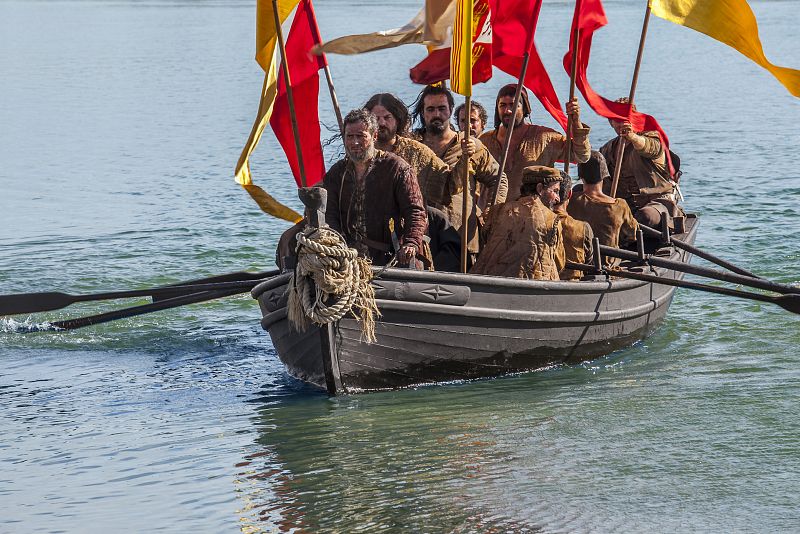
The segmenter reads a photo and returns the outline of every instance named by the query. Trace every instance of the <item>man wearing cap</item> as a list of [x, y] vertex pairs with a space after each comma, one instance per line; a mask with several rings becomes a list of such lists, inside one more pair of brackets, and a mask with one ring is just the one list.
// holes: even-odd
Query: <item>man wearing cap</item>
[[565, 265], [565, 257], [560, 220], [550, 207], [559, 202], [560, 174], [555, 168], [543, 166], [529, 166], [522, 171], [520, 197], [493, 209], [486, 224], [486, 243], [471, 273], [498, 276], [544, 280], [559, 280], [559, 273]]
[[469, 188], [466, 194], [467, 232], [468, 264], [470, 265], [479, 252], [478, 221], [479, 213], [475, 202], [477, 182], [483, 184], [488, 196], [492, 201], [488, 202], [486, 209], [491, 210], [493, 206], [505, 202], [507, 191], [507, 182], [505, 174], [499, 177], [499, 166], [484, 145], [473, 137], [467, 143], [463, 132], [455, 132], [452, 127], [451, 120], [454, 104], [452, 93], [444, 87], [428, 85], [424, 88], [416, 101], [412, 115], [420, 124], [420, 128], [414, 131], [414, 137], [432, 149], [434, 153], [450, 167], [451, 175], [443, 211], [445, 212], [450, 223], [459, 232], [462, 226], [462, 205], [465, 194], [463, 184], [465, 158], [461, 156], [465, 151], [469, 157]]
[[[659, 227], [662, 213], [667, 215], [671, 226], [671, 217], [682, 215], [682, 210], [678, 207], [676, 197], [676, 185], [670, 177], [664, 148], [657, 132], [653, 131], [634, 132], [630, 123], [613, 120], [608, 120], [617, 134], [616, 138], [612, 139], [600, 148], [609, 168], [614, 168], [619, 143], [624, 143], [622, 162], [616, 197], [625, 199], [639, 222], [654, 227]], [[610, 177], [605, 180], [604, 190], [610, 193], [612, 182]], [[628, 103], [628, 98], [623, 97], [616, 101], [622, 103]], [[635, 105], [631, 105], [632, 110], [636, 110]]]
[[[508, 129], [513, 121], [514, 126], [505, 169], [509, 184], [508, 201], [518, 198], [523, 168], [534, 165], [554, 166], [556, 161], [565, 159], [567, 139], [564, 135], [550, 128], [525, 122], [531, 111], [527, 91], [522, 87], [520, 104], [515, 111], [513, 107], [516, 84], [508, 84], [499, 91], [496, 101], [494, 121], [494, 129], [484, 133], [480, 139], [497, 161], [501, 161], [503, 148]], [[591, 148], [588, 137], [590, 128], [580, 122], [577, 97], [566, 103], [566, 111], [571, 123], [572, 138], [570, 161], [585, 162], [589, 157]]]
[[445, 198], [447, 184], [450, 178], [450, 168], [432, 150], [422, 143], [409, 137], [409, 113], [404, 103], [390, 93], [379, 93], [372, 96], [363, 107], [375, 115], [378, 125], [378, 136], [375, 145], [377, 149], [395, 154], [408, 163], [414, 171], [426, 204], [441, 208], [449, 198]]
[[[583, 183], [583, 189], [574, 195], [567, 207], [567, 212], [576, 219], [588, 222], [591, 227], [595, 237], [599, 239], [601, 244], [616, 248], [635, 240], [638, 224], [626, 202], [620, 198], [613, 198], [603, 193], [603, 182], [609, 177], [609, 173], [606, 162], [602, 154], [597, 151], [592, 151], [590, 159], [586, 162], [578, 165], [578, 173]], [[611, 262], [612, 258], [606, 257]]]
[[[592, 262], [592, 243], [594, 236], [591, 226], [586, 221], [578, 220], [569, 215], [568, 208], [572, 194], [572, 178], [565, 172], [560, 170], [561, 180], [559, 187], [559, 200], [552, 208], [560, 220], [565, 256], [566, 261], [587, 264]], [[571, 269], [564, 267], [560, 274], [560, 280], [577, 280], [583, 276], [583, 271]]]

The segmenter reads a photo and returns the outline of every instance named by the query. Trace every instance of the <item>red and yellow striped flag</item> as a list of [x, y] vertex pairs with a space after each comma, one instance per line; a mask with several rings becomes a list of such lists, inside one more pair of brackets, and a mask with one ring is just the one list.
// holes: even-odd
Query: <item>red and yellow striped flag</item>
[[465, 96], [472, 96], [472, 63], [473, 25], [473, 0], [458, 0], [453, 28], [453, 33], [450, 64], [450, 78], [452, 91]]

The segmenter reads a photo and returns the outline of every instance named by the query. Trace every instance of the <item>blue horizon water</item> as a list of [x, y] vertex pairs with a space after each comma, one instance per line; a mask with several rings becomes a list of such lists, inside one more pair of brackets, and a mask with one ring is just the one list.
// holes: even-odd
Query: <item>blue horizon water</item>
[[[50, 313], [0, 319], [0, 532], [487, 532], [795, 532], [800, 522], [800, 396], [797, 348], [800, 344], [800, 320], [776, 306], [678, 290], [666, 321], [648, 339], [591, 363], [506, 378], [333, 399], [287, 376], [260, 324], [257, 304], [245, 295], [69, 332], [23, 332], [34, 324], [108, 310], [108, 303], [87, 303]], [[289, 224], [264, 216], [231, 176], [255, 116], [263, 75], [254, 60], [254, 1], [8, 0], [0, 3], [0, 237], [0, 294], [53, 290], [77, 293], [148, 287], [221, 273], [272, 268], [276, 241]], [[800, 175], [794, 156], [800, 143], [800, 103], [765, 71], [729, 48], [692, 31], [653, 18], [636, 96], [639, 109], [657, 116], [683, 161], [685, 209], [702, 217], [697, 245], [775, 281], [800, 282], [800, 239], [794, 229], [800, 214]], [[410, 46], [358, 56], [328, 57], [343, 111], [359, 106], [374, 92], [392, 91], [410, 104], [420, 89], [408, 81], [408, 68], [424, 57], [424, 47]], [[589, 73], [594, 89], [608, 97], [627, 95], [644, 9], [644, 2], [608, 1], [609, 26], [596, 33]], [[383, 3], [325, 0], [315, 4], [323, 38], [399, 26], [411, 19], [420, 3], [405, 0]], [[752, 1], [767, 58], [779, 65], [800, 69], [797, 1]], [[574, 4], [545, 0], [535, 41], [560, 96], [568, 94], [568, 79], [560, 65]], [[266, 132], [251, 161], [254, 181], [287, 205], [300, 209], [288, 166], [271, 132]], [[593, 147], [614, 134], [581, 100]], [[496, 70], [492, 81], [475, 87], [475, 99], [487, 104], [510, 77]], [[324, 86], [319, 94], [323, 137], [332, 137], [336, 122]], [[533, 122], [556, 125], [534, 102]]]

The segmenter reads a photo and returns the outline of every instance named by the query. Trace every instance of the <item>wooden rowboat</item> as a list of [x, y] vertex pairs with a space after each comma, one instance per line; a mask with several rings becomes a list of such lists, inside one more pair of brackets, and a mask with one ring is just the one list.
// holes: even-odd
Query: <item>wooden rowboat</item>
[[[600, 357], [649, 336], [667, 314], [676, 287], [636, 280], [598, 277], [594, 280], [573, 282], [525, 280], [488, 276], [385, 268], [373, 281], [381, 316], [376, 325], [377, 342], [368, 344], [360, 340], [361, 328], [351, 316], [325, 326], [312, 326], [303, 332], [296, 332], [287, 319], [287, 290], [291, 272], [263, 282], [251, 291], [260, 304], [263, 328], [268, 331], [278, 355], [292, 376], [326, 389], [332, 395], [412, 387], [434, 383], [496, 376], [542, 369], [564, 363], [576, 363]], [[699, 220], [691, 215], [686, 217], [685, 232], [672, 236], [693, 245]], [[688, 264], [690, 253], [672, 246], [657, 250], [656, 255]], [[655, 275], [679, 280], [684, 274], [671, 270], [655, 268]], [[622, 267], [633, 272], [643, 272], [637, 265], [623, 262]]]

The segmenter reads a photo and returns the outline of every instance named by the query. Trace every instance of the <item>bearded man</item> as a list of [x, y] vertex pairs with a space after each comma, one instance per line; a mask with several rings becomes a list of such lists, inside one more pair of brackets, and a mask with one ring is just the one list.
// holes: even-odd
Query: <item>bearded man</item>
[[441, 208], [446, 201], [445, 193], [450, 174], [450, 168], [427, 146], [409, 137], [409, 113], [404, 103], [390, 93], [380, 93], [372, 96], [363, 107], [376, 116], [378, 127], [376, 148], [397, 155], [408, 163], [414, 171], [426, 204]]
[[[333, 165], [324, 176], [323, 185], [328, 190], [328, 201], [325, 215], [327, 224], [344, 236], [348, 244], [376, 265], [385, 265], [392, 258], [393, 242], [397, 238], [398, 246], [394, 252], [400, 265], [406, 265], [423, 252], [423, 236], [427, 228], [427, 218], [422, 195], [412, 169], [407, 163], [397, 156], [375, 148], [378, 127], [375, 116], [364, 109], [356, 109], [347, 114], [343, 122], [346, 157]], [[390, 228], [390, 220], [394, 221], [394, 233]]]
[[491, 213], [486, 224], [487, 236], [485, 245], [471, 273], [498, 276], [543, 280], [559, 280], [559, 272], [565, 267], [565, 256], [560, 219], [550, 208], [558, 202], [561, 177], [559, 171], [551, 167], [531, 166], [523, 170], [520, 198], [496, 207]]
[[[523, 87], [519, 104], [514, 111], [514, 98], [517, 84], [509, 84], [500, 89], [497, 96], [494, 119], [494, 129], [483, 134], [480, 138], [497, 161], [501, 161], [504, 143], [512, 121], [514, 125], [505, 168], [509, 183], [509, 201], [518, 198], [523, 169], [529, 166], [538, 165], [553, 167], [557, 161], [566, 159], [567, 137], [550, 128], [525, 122], [531, 112], [527, 91]], [[580, 113], [577, 97], [566, 103], [566, 112], [571, 125], [572, 138], [570, 157], [571, 161], [584, 162], [588, 160], [591, 149], [588, 137], [590, 128], [580, 122]]]
[[479, 251], [478, 220], [479, 213], [476, 204], [476, 183], [482, 183], [492, 201], [488, 202], [485, 210], [490, 211], [493, 205], [501, 204], [505, 201], [507, 192], [507, 180], [504, 174], [498, 180], [499, 166], [484, 145], [476, 139], [465, 140], [464, 132], [458, 133], [454, 131], [450, 121], [454, 106], [454, 100], [450, 91], [443, 87], [428, 85], [420, 94], [415, 104], [413, 116], [420, 124], [420, 128], [414, 131], [415, 137], [427, 146], [450, 167], [451, 173], [443, 210], [454, 228], [460, 232], [462, 225], [463, 181], [465, 160], [461, 157], [463, 153], [468, 154], [470, 174], [467, 194], [467, 248], [469, 253], [468, 264], [472, 264]]

